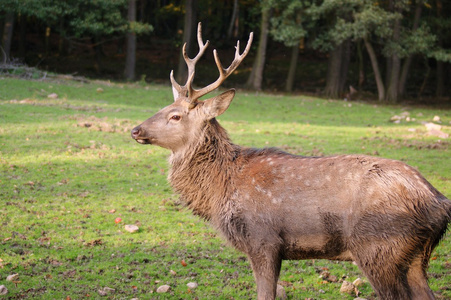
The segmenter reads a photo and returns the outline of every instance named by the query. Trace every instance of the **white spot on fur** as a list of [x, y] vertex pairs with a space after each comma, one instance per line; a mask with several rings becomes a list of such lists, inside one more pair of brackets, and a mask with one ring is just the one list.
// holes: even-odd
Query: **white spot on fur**
[[255, 188], [258, 192], [263, 193], [264, 193], [264, 191], [259, 185], [255, 185]]

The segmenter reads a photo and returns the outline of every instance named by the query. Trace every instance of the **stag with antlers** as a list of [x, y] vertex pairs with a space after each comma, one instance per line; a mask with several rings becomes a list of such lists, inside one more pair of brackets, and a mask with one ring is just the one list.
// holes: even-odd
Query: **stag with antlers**
[[203, 43], [200, 23], [198, 29], [199, 53], [191, 60], [183, 47], [183, 55], [188, 67], [188, 80], [182, 87], [170, 75], [175, 101], [132, 130], [131, 135], [138, 143], [157, 145], [171, 150], [169, 182], [181, 198], [194, 213], [209, 221], [225, 238], [228, 242], [248, 256], [256, 279], [258, 299], [274, 299], [282, 260], [321, 259], [355, 261], [381, 299], [435, 299], [427, 283], [426, 270], [431, 253], [444, 234], [451, 219], [451, 202], [437, 190], [413, 168], [399, 161], [361, 155], [347, 155], [324, 157], [306, 157], [289, 154], [275, 148], [258, 149], [242, 147], [234, 144], [215, 118], [227, 110], [235, 94], [233, 89], [201, 102], [199, 98], [218, 88], [238, 66], [251, 49], [252, 33], [242, 55], [238, 42], [234, 60], [228, 68], [223, 67], [215, 50], [214, 56], [220, 77], [213, 83], [198, 90], [193, 88], [195, 65], [210, 43]]

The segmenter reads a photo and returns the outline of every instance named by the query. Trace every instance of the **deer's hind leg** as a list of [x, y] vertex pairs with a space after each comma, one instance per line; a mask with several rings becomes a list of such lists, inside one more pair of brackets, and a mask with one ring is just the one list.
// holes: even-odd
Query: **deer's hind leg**
[[413, 260], [407, 273], [407, 277], [408, 283], [411, 293], [411, 300], [430, 300], [435, 299], [433, 293], [429, 287], [427, 281], [426, 271], [427, 261], [429, 257], [428, 254], [426, 259], [419, 255]]
[[411, 291], [408, 284], [407, 267], [404, 267], [405, 263], [400, 257], [394, 254], [394, 250], [380, 245], [376, 246], [373, 245], [368, 247], [370, 249], [360, 249], [359, 253], [354, 253], [354, 257], [360, 269], [366, 276], [371, 284], [379, 299], [390, 300], [396, 300], [411, 299]]

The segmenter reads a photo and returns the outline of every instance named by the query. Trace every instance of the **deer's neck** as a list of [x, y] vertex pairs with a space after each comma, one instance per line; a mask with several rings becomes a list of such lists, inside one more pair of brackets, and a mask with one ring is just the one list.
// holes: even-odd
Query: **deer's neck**
[[180, 194], [181, 198], [194, 213], [210, 221], [212, 214], [212, 209], [221, 205], [228, 197], [231, 192], [230, 184], [234, 177], [235, 169], [235, 161], [238, 155], [240, 148], [231, 142], [226, 132], [215, 119], [211, 119], [207, 124], [204, 130], [200, 135], [195, 144], [191, 145], [183, 150], [172, 154], [170, 160], [172, 166], [169, 176], [169, 180], [175, 191]]

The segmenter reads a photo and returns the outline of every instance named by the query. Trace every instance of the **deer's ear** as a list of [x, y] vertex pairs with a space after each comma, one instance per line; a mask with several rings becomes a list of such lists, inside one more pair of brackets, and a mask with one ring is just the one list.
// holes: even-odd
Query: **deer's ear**
[[208, 119], [211, 119], [220, 115], [226, 111], [229, 106], [235, 95], [235, 89], [232, 89], [212, 98], [210, 98], [204, 101], [203, 110]]

